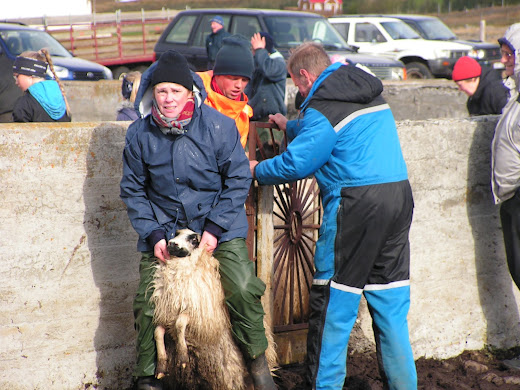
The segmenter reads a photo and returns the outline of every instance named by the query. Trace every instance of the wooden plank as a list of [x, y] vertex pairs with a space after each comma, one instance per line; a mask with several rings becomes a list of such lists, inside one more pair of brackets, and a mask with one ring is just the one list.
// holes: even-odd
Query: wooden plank
[[263, 301], [267, 321], [273, 329], [273, 291], [272, 287], [273, 269], [273, 235], [274, 231], [273, 222], [273, 186], [258, 186], [257, 219], [257, 259], [256, 263], [257, 269], [257, 276], [263, 280], [266, 285], [266, 290]]
[[302, 363], [305, 361], [306, 353], [307, 333], [308, 333], [307, 329], [300, 329], [300, 330], [285, 332], [275, 333], [274, 337], [277, 347], [277, 352], [280, 366], [297, 363]]

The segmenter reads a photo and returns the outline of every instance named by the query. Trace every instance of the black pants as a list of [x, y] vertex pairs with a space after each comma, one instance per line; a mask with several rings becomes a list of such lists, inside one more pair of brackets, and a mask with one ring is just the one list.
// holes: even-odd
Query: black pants
[[504, 202], [500, 208], [500, 215], [502, 227], [507, 260], [508, 265], [511, 276], [517, 287], [520, 289], [520, 193], [517, 191], [514, 197]]

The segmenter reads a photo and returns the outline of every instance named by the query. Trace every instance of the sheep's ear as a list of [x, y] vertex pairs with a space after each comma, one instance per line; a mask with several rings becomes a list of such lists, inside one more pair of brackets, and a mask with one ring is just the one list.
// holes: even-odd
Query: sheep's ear
[[190, 234], [187, 239], [194, 247], [198, 247], [199, 243], [200, 243], [200, 239], [198, 234], [194, 233], [195, 234]]

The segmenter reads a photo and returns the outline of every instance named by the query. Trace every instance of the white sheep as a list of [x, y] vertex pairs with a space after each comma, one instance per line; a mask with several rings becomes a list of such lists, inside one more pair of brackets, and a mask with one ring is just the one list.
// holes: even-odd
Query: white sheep
[[[243, 356], [233, 339], [229, 316], [220, 279], [218, 260], [205, 250], [198, 248], [200, 236], [190, 230], [185, 229], [179, 231], [174, 239], [169, 241], [168, 248], [171, 256], [169, 261], [157, 265], [154, 278], [154, 291], [151, 299], [155, 306], [154, 315], [158, 362], [156, 376], [163, 379], [172, 388], [179, 386], [188, 389], [235, 390], [245, 389], [251, 382]], [[266, 355], [270, 368], [274, 369], [277, 360], [271, 330], [264, 321], [269, 345]]]

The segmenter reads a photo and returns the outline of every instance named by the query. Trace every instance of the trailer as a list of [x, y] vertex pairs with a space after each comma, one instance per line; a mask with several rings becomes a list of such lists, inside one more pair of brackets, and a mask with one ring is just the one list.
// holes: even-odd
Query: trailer
[[114, 13], [61, 17], [47, 17], [27, 19], [22, 21], [32, 26], [43, 29], [53, 36], [75, 56], [96, 62], [112, 69], [114, 80], [124, 73], [135, 70], [143, 72], [155, 59], [154, 48], [156, 42], [167, 25], [179, 11], [163, 9], [159, 11], [147, 11], [123, 13], [119, 10]]

